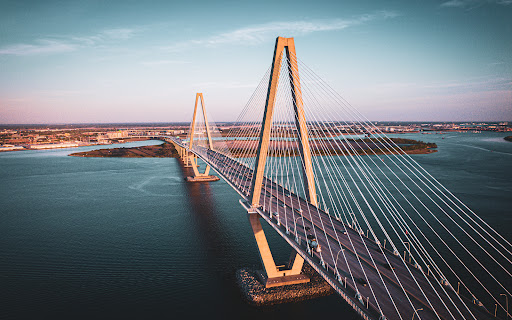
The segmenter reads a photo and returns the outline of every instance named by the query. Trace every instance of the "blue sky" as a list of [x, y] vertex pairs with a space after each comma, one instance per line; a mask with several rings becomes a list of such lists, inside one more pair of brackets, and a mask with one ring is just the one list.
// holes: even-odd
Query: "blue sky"
[[203, 92], [209, 112], [217, 122], [235, 120], [271, 63], [276, 36], [294, 37], [299, 58], [318, 74], [355, 107], [372, 120], [436, 121], [497, 120], [512, 121], [512, 0], [388, 1], [182, 1], [22, 1], [0, 0], [0, 123], [163, 122], [190, 120], [196, 92]]

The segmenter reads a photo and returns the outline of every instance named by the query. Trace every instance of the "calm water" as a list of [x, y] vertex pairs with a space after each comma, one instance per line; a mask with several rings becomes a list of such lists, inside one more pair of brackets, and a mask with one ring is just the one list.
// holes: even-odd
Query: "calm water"
[[[67, 157], [69, 153], [94, 149], [90, 147], [72, 149], [0, 153], [0, 318], [36, 318], [40, 319], [71, 318], [136, 318], [171, 319], [193, 318], [280, 318], [292, 316], [301, 319], [338, 315], [344, 319], [358, 319], [348, 306], [335, 295], [305, 302], [262, 308], [249, 307], [241, 298], [235, 282], [235, 270], [245, 266], [259, 266], [257, 251], [245, 213], [238, 203], [239, 195], [222, 181], [209, 184], [188, 184], [183, 181], [184, 172], [176, 159], [116, 159]], [[427, 170], [510, 241], [512, 221], [510, 210], [512, 206], [512, 144], [501, 139], [506, 134], [488, 133], [454, 133], [442, 135], [409, 134], [400, 136], [438, 143], [439, 153], [414, 156]], [[287, 260], [290, 248], [275, 233], [267, 229], [270, 244], [278, 260]], [[152, 141], [124, 144], [130, 146], [159, 143]]]

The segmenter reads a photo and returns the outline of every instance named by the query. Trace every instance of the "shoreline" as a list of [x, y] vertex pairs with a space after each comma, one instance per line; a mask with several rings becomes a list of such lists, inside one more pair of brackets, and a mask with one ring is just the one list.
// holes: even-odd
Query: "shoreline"
[[[95, 146], [105, 146], [119, 144], [123, 144], [132, 142], [143, 141], [154, 140], [156, 139], [140, 138], [136, 138], [132, 139], [128, 139], [122, 142], [117, 142], [106, 144], [93, 144], [87, 143], [83, 144], [68, 142], [74, 145], [64, 145], [68, 143], [62, 143], [60, 147], [58, 143], [52, 144], [37, 144], [31, 145], [36, 148], [27, 148], [23, 146], [15, 146], [22, 148], [17, 148], [10, 150], [2, 150], [0, 147], [0, 153], [6, 152], [21, 151], [35, 151], [44, 150], [65, 149], [69, 149], [82, 147]], [[43, 147], [47, 145], [51, 145], [54, 147]]]

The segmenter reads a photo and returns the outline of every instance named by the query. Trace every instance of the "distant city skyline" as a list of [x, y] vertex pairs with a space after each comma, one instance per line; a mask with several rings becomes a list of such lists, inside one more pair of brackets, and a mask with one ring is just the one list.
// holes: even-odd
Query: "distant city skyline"
[[190, 122], [196, 92], [203, 92], [210, 115], [218, 122], [234, 121], [245, 105], [270, 64], [276, 36], [294, 37], [299, 58], [310, 67], [365, 116], [373, 121], [512, 121], [512, 0], [391, 1], [268, 1], [246, 2], [240, 1], [190, 2], [154, 1], [148, 4], [138, 1], [17, 1], [5, 0], [0, 3], [0, 124], [49, 123]]

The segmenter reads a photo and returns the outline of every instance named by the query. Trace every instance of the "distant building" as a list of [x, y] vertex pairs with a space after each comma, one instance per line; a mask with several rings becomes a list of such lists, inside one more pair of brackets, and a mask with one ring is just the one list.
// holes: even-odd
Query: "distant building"
[[128, 137], [128, 132], [126, 131], [118, 131], [114, 132], [107, 132], [106, 136], [107, 136], [108, 139], [117, 139], [124, 138]]
[[80, 145], [77, 143], [59, 143], [57, 144], [45, 144], [29, 145], [30, 149], [44, 149], [63, 148], [77, 147]]
[[17, 146], [9, 144], [5, 144], [5, 145], [0, 146], [0, 151], [8, 151], [21, 150], [26, 149], [22, 146]]

